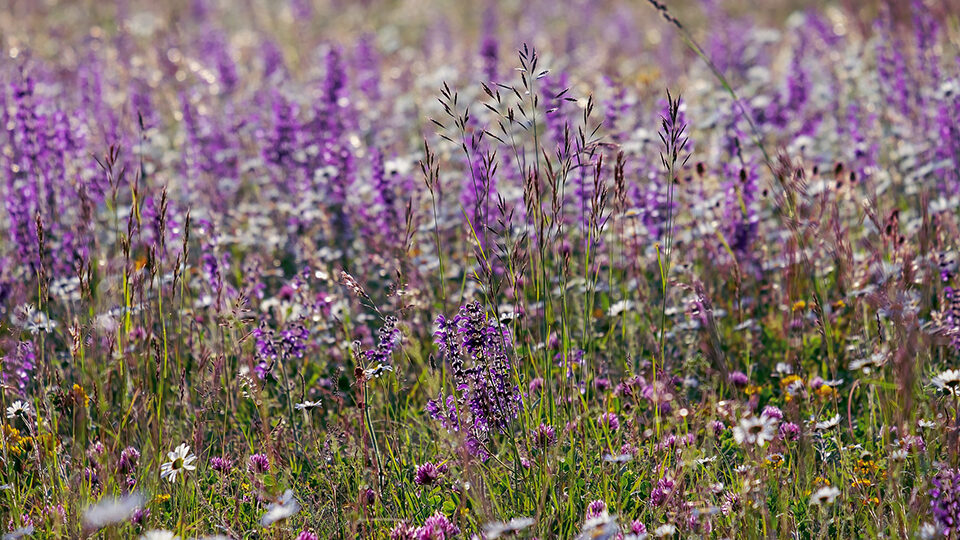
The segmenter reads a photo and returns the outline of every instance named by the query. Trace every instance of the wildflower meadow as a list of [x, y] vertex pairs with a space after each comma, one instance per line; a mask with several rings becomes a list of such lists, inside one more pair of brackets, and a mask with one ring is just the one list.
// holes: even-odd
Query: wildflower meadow
[[958, 538], [960, 519], [960, 6], [956, 0], [110, 0], [0, 0], [0, 539], [365, 539]]

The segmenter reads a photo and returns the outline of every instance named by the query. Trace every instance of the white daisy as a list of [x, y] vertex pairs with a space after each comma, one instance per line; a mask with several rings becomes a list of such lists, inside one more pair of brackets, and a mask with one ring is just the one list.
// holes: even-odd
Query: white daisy
[[635, 305], [633, 301], [629, 300], [621, 300], [611, 305], [608, 311], [608, 317], [615, 318], [621, 315], [622, 313], [633, 310]]
[[824, 421], [818, 422], [814, 426], [816, 430], [821, 430], [819, 431], [830, 429], [839, 425], [841, 418], [839, 414], [836, 414], [835, 416]]
[[816, 492], [811, 495], [810, 501], [810, 505], [821, 505], [832, 504], [840, 493], [838, 488], [831, 486], [826, 486], [821, 488]]
[[33, 534], [35, 528], [31, 525], [27, 525], [29, 526], [19, 528], [3, 535], [1, 540], [20, 540], [21, 538], [25, 538]]
[[274, 523], [288, 518], [296, 514], [300, 508], [298, 501], [294, 498], [292, 490], [286, 490], [278, 501], [268, 504], [267, 511], [261, 518], [261, 526], [268, 527]]
[[738, 444], [755, 444], [762, 447], [769, 441], [773, 441], [777, 433], [777, 420], [768, 416], [750, 416], [741, 419], [738, 425], [733, 427], [733, 432], [734, 438]]
[[671, 536], [676, 533], [676, 527], [672, 524], [663, 524], [653, 531], [652, 536], [660, 538], [660, 537], [664, 537]]
[[516, 517], [506, 522], [497, 522], [489, 523], [484, 526], [485, 534], [485, 538], [492, 540], [505, 535], [508, 536], [518, 533], [534, 524], [535, 520], [529, 517]]
[[89, 506], [84, 513], [84, 526], [90, 529], [99, 529], [109, 525], [126, 521], [133, 515], [137, 508], [142, 506], [143, 502], [142, 496], [135, 492], [126, 496], [118, 498], [106, 498], [93, 505]]
[[607, 511], [603, 511], [598, 515], [587, 520], [584, 524], [580, 534], [576, 538], [576, 540], [612, 540], [619, 532], [619, 526], [616, 517], [610, 515]]
[[933, 378], [932, 382], [935, 387], [944, 393], [955, 397], [960, 396], [960, 370], [953, 369], [949, 369], [942, 372]]
[[185, 444], [180, 444], [175, 450], [168, 453], [168, 461], [161, 466], [161, 478], [166, 478], [171, 482], [175, 482], [177, 475], [181, 473], [186, 474], [186, 471], [191, 471], [196, 469], [196, 465], [191, 464], [197, 459], [195, 455], [190, 452], [190, 447]]
[[8, 419], [13, 419], [19, 416], [26, 418], [32, 411], [29, 403], [18, 400], [6, 409], [6, 415]]

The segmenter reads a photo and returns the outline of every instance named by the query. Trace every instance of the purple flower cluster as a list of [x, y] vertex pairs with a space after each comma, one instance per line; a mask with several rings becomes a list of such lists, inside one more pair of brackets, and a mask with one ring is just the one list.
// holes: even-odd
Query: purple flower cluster
[[933, 487], [928, 491], [931, 499], [932, 512], [943, 535], [948, 536], [957, 531], [960, 526], [960, 470], [946, 468], [940, 470], [931, 480]]
[[257, 474], [264, 474], [270, 470], [270, 464], [268, 456], [262, 453], [254, 454], [249, 457], [247, 469], [251, 472]]
[[390, 531], [390, 540], [444, 540], [456, 537], [461, 533], [460, 529], [455, 525], [443, 514], [438, 511], [434, 514], [425, 520], [423, 526], [419, 527], [414, 527], [405, 522], [400, 522]]
[[457, 316], [450, 322], [442, 316], [437, 318], [434, 337], [442, 358], [450, 364], [453, 375], [454, 391], [445, 398], [441, 396], [427, 404], [427, 410], [433, 418], [441, 421], [447, 429], [456, 430], [466, 425], [474, 453], [484, 455], [483, 444], [492, 432], [504, 431], [511, 420], [517, 416], [521, 402], [521, 394], [517, 384], [508, 352], [510, 345], [509, 331], [496, 320], [489, 317], [480, 302], [472, 302], [461, 307]]
[[22, 391], [25, 390], [30, 380], [30, 376], [35, 366], [36, 358], [34, 350], [34, 344], [30, 341], [19, 341], [12, 348], [13, 350], [0, 358], [0, 382]]
[[305, 325], [301, 322], [290, 323], [278, 332], [269, 327], [262, 320], [260, 325], [253, 330], [252, 334], [255, 340], [256, 355], [258, 362], [255, 367], [255, 372], [260, 379], [266, 378], [273, 370], [277, 362], [285, 362], [290, 359], [297, 358], [302, 358], [306, 349], [309, 332]]
[[424, 486], [433, 486], [447, 470], [447, 465], [443, 463], [436, 465], [430, 461], [416, 467], [414, 481], [417, 485]]

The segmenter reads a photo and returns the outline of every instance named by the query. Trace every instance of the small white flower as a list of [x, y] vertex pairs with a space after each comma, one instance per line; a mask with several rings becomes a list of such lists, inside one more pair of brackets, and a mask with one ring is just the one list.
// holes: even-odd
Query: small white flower
[[171, 482], [175, 482], [177, 475], [181, 473], [186, 474], [186, 471], [191, 471], [196, 469], [196, 465], [191, 464], [197, 459], [195, 455], [190, 452], [190, 447], [185, 444], [180, 444], [175, 450], [168, 453], [168, 457], [169, 461], [161, 465], [161, 478], [166, 478]]
[[831, 486], [826, 486], [819, 489], [818, 491], [811, 495], [810, 501], [810, 505], [819, 505], [832, 504], [840, 493], [838, 488]]
[[318, 401], [312, 401], [308, 400], [297, 404], [293, 407], [297, 410], [306, 410], [308, 411], [321, 406], [321, 401], [317, 400]]
[[928, 429], [932, 428], [936, 426], [936, 422], [930, 421], [924, 419], [920, 419], [919, 421], [918, 419], [918, 426], [923, 429]]
[[922, 523], [918, 531], [918, 537], [922, 540], [932, 540], [939, 536], [939, 532], [936, 526], [931, 523]]
[[389, 365], [378, 363], [376, 367], [365, 369], [364, 372], [364, 377], [367, 381], [376, 378], [377, 378], [385, 372], [393, 372], [393, 367]]
[[535, 519], [528, 517], [516, 517], [506, 522], [497, 522], [489, 523], [484, 526], [485, 534], [485, 538], [492, 540], [498, 538], [503, 535], [513, 535], [531, 526], [535, 523]]
[[167, 530], [151, 530], [146, 532], [138, 538], [140, 540], [179, 540], [179, 536], [171, 531]]
[[960, 370], [950, 369], [942, 372], [932, 379], [932, 384], [943, 393], [951, 395], [955, 397], [960, 396]]
[[841, 418], [839, 414], [838, 414], [833, 417], [824, 421], [818, 422], [814, 426], [816, 430], [820, 430], [820, 431], [829, 429], [838, 426]]
[[12, 319], [15, 324], [29, 331], [30, 333], [35, 335], [41, 332], [48, 333], [52, 333], [57, 326], [57, 322], [48, 318], [45, 312], [36, 309], [32, 304], [24, 304], [16, 308]]
[[294, 497], [293, 490], [286, 490], [278, 501], [268, 504], [267, 511], [261, 518], [261, 526], [268, 527], [274, 523], [288, 518], [296, 514], [300, 508], [298, 501]]
[[126, 521], [133, 515], [137, 508], [142, 506], [143, 502], [143, 497], [136, 492], [120, 498], [106, 498], [93, 505], [89, 506], [84, 513], [84, 525], [90, 529], [99, 529], [109, 525]]
[[576, 538], [576, 540], [610, 540], [616, 537], [619, 532], [619, 527], [616, 517], [609, 515], [608, 511], [603, 511], [597, 516], [586, 520], [580, 534]]
[[741, 419], [738, 425], [733, 427], [733, 432], [734, 438], [738, 444], [755, 444], [762, 447], [769, 441], [773, 441], [777, 433], [777, 420], [767, 416], [750, 416]]
[[775, 370], [778, 374], [782, 376], [789, 375], [793, 373], [793, 367], [789, 364], [782, 362], [776, 364]]
[[608, 311], [608, 316], [612, 318], [618, 317], [625, 312], [633, 310], [635, 306], [634, 302], [630, 300], [621, 300], [611, 305]]
[[35, 529], [32, 525], [27, 526], [19, 528], [3, 535], [1, 540], [19, 540], [26, 537], [32, 535]]
[[8, 419], [13, 419], [19, 416], [25, 418], [32, 413], [29, 403], [18, 400], [6, 409], [6, 415]]
[[653, 531], [652, 536], [657, 537], [664, 537], [672, 535], [676, 533], [676, 527], [672, 524], [665, 524], [660, 526]]

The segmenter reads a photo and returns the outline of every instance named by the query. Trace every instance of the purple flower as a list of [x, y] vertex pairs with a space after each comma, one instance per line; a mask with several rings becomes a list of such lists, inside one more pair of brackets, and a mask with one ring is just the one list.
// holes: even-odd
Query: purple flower
[[254, 454], [249, 457], [247, 470], [253, 473], [260, 474], [268, 472], [270, 468], [270, 464], [268, 456], [262, 453]]
[[437, 329], [434, 336], [441, 358], [450, 363], [455, 391], [445, 399], [441, 396], [427, 404], [427, 411], [447, 428], [456, 431], [463, 425], [469, 432], [467, 439], [468, 448], [477, 455], [486, 455], [484, 448], [494, 432], [503, 432], [518, 414], [521, 401], [521, 393], [514, 381], [513, 367], [508, 353], [511, 342], [508, 329], [489, 317], [481, 303], [473, 302], [462, 306], [452, 322], [441, 315], [436, 320]]
[[611, 432], [616, 432], [620, 426], [620, 422], [618, 417], [615, 413], [611, 412], [601, 414], [598, 418], [598, 425], [602, 428], [610, 431]]
[[606, 503], [602, 500], [598, 500], [591, 501], [588, 505], [586, 515], [586, 519], [590, 520], [589, 519], [597, 517], [601, 515], [607, 511], [607, 507]]
[[430, 462], [426, 462], [416, 468], [414, 481], [417, 485], [424, 486], [430, 486], [436, 483], [441, 474], [441, 470], [437, 466]]
[[949, 536], [960, 528], [960, 470], [954, 469], [942, 469], [930, 480], [934, 487], [929, 490], [931, 500], [932, 512], [936, 521], [939, 525], [943, 535]]
[[781, 410], [776, 406], [768, 405], [762, 410], [761, 416], [767, 417], [778, 421], [783, 419], [783, 414]]
[[33, 343], [30, 341], [20, 341], [14, 346], [13, 351], [6, 355], [0, 357], [0, 382], [13, 386], [21, 391], [25, 390], [31, 379], [31, 374], [34, 369], [36, 360]]
[[746, 374], [740, 371], [734, 371], [729, 374], [727, 378], [728, 382], [732, 385], [737, 388], [745, 388], [749, 383], [749, 379]]
[[210, 465], [213, 470], [221, 474], [228, 474], [232, 469], [233, 463], [231, 459], [223, 457], [213, 457], [210, 461]]
[[798, 425], [791, 422], [784, 422], [779, 427], [779, 435], [781, 440], [788, 441], [795, 441], [799, 439], [800, 435], [800, 428]]
[[297, 536], [296, 540], [319, 540], [319, 537], [315, 534], [311, 532], [307, 531], [301, 531]]
[[375, 348], [365, 351], [365, 357], [369, 364], [374, 365], [381, 364], [386, 366], [391, 364], [392, 355], [401, 335], [400, 331], [395, 327], [398, 321], [396, 317], [390, 316], [386, 316], [380, 329], [378, 335], [378, 342]]
[[130, 473], [134, 471], [140, 457], [139, 451], [133, 447], [126, 447], [121, 453], [117, 466], [119, 473]]
[[659, 479], [657, 484], [651, 492], [650, 499], [650, 504], [658, 507], [663, 505], [669, 498], [675, 485], [674, 480], [666, 476]]
[[255, 372], [260, 379], [264, 379], [271, 374], [276, 363], [295, 358], [303, 358], [309, 336], [309, 332], [302, 322], [289, 323], [284, 328], [277, 332], [267, 326], [265, 322], [261, 321], [260, 325], [252, 331], [252, 335], [255, 340], [255, 346], [258, 363], [255, 367]]
[[444, 515], [438, 511], [433, 515], [425, 520], [423, 527], [419, 528], [417, 535], [418, 540], [422, 540], [445, 539], [454, 537], [460, 534], [460, 530]]
[[543, 423], [542, 423], [534, 430], [534, 437], [537, 446], [542, 449], [553, 445], [556, 439], [556, 433], [553, 427]]
[[137, 508], [134, 512], [132, 516], [130, 521], [134, 524], [140, 526], [144, 526], [145, 522], [150, 516], [150, 510], [147, 508]]

